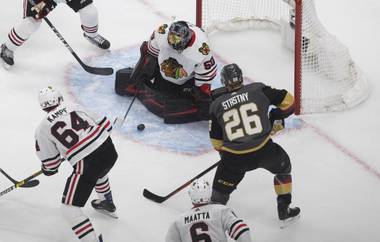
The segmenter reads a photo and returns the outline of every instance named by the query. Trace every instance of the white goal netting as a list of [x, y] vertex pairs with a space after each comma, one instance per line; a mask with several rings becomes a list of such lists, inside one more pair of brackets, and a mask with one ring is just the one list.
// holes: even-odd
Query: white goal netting
[[[255, 29], [277, 29], [281, 34], [283, 46], [295, 51], [296, 64], [294, 68], [300, 72], [299, 82], [295, 77], [295, 86], [299, 86], [299, 104], [301, 113], [311, 113], [343, 110], [354, 106], [366, 99], [369, 93], [369, 86], [366, 78], [351, 58], [348, 49], [333, 35], [329, 33], [319, 21], [313, 0], [304, 0], [300, 1], [284, 0], [203, 0], [201, 13], [197, 12], [202, 18], [202, 28], [208, 33], [216, 30], [229, 31], [240, 31], [248, 28]], [[300, 44], [297, 48], [294, 43], [298, 37]], [[301, 24], [298, 33], [296, 29], [296, 22]]]

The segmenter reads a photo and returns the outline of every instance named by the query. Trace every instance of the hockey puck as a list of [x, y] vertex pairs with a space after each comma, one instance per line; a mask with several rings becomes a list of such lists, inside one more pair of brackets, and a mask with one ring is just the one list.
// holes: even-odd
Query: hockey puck
[[142, 123], [143, 124], [140, 124], [137, 126], [137, 130], [142, 131], [145, 129], [145, 125]]

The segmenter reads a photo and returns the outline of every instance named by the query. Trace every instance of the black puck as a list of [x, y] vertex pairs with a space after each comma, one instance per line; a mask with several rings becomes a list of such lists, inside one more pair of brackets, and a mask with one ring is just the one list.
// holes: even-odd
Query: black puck
[[137, 126], [137, 130], [142, 131], [145, 129], [145, 125], [142, 123]]

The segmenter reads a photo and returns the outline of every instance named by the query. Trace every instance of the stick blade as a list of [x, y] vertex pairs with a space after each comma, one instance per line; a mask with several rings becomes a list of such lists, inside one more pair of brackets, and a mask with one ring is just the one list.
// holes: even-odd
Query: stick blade
[[38, 181], [40, 180], [34, 179], [36, 180], [31, 180], [19, 187], [25, 188], [29, 188], [33, 187], [38, 186], [40, 182]]
[[160, 196], [159, 196], [153, 193], [146, 189], [143, 190], [143, 195], [144, 197], [157, 203], [161, 203], [163, 202], [168, 198]]
[[113, 68], [105, 67], [107, 68], [95, 67], [88, 66], [84, 64], [81, 66], [88, 72], [92, 74], [99, 75], [112, 75], [114, 71]]

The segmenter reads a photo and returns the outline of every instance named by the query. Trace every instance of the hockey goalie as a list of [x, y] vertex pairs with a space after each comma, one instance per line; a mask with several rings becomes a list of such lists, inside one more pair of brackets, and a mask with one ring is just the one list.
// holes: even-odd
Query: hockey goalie
[[217, 67], [209, 46], [209, 42], [205, 33], [199, 28], [191, 24], [184, 21], [177, 21], [170, 24], [161, 25], [158, 29], [154, 31], [149, 41], [144, 41], [140, 48], [140, 58], [134, 68], [129, 67], [116, 71], [115, 90], [118, 95], [136, 96], [149, 111], [164, 119], [164, 123], [174, 124], [177, 123], [185, 123], [204, 120], [208, 120], [209, 116], [209, 105], [211, 100], [210, 93], [210, 86], [212, 81], [216, 75]]

